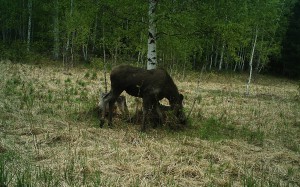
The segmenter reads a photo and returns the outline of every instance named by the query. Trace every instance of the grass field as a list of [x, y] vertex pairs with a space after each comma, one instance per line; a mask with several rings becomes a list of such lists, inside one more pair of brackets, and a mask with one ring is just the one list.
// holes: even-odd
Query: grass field
[[[244, 95], [247, 75], [205, 73], [201, 74], [191, 73], [184, 78], [180, 75], [172, 74], [179, 89], [185, 96], [184, 106], [187, 114], [195, 102], [189, 121], [189, 126], [182, 130], [172, 130], [167, 125], [154, 129], [148, 127], [146, 133], [141, 133], [138, 125], [127, 123], [119, 116], [114, 118], [114, 128], [99, 128], [99, 120], [95, 111], [99, 95], [100, 79], [103, 83], [103, 73], [89, 68], [78, 67], [66, 72], [63, 68], [52, 65], [47, 66], [11, 63], [3, 60], [0, 64], [0, 186], [300, 186], [300, 86], [298, 82], [255, 74], [252, 85], [250, 97]], [[126, 95], [130, 112], [134, 114], [135, 102], [134, 98]]]

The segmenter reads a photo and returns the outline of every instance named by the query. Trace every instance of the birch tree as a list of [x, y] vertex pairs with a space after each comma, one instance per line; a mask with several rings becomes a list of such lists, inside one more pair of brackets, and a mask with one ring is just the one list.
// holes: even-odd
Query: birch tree
[[56, 60], [58, 60], [59, 56], [59, 14], [58, 16], [59, 12], [59, 7], [58, 0], [55, 0], [54, 3], [54, 15], [53, 34], [54, 39], [53, 48], [53, 58]]
[[249, 63], [249, 76], [248, 81], [246, 87], [246, 95], [249, 95], [250, 91], [249, 92], [250, 88], [250, 85], [252, 77], [252, 73], [253, 67], [252, 69], [253, 63], [254, 54], [256, 46], [256, 45], [258, 34], [258, 28], [256, 27], [255, 35], [253, 44], [252, 49], [251, 55]]
[[27, 51], [30, 51], [31, 33], [31, 29], [32, 19], [32, 0], [28, 0], [28, 8], [27, 6], [28, 10], [28, 16], [29, 14], [28, 19], [28, 25], [27, 40]]
[[148, 40], [148, 44], [147, 63], [147, 70], [155, 69], [157, 64], [157, 60], [156, 45], [156, 12], [157, 0], [149, 0], [149, 9], [148, 13], [149, 19]]

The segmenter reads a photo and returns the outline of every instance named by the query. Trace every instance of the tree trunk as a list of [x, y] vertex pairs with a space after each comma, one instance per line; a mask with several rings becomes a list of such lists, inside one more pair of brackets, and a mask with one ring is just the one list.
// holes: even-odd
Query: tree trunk
[[155, 14], [157, 2], [157, 0], [149, 0], [149, 9], [148, 13], [149, 19], [148, 40], [148, 44], [147, 63], [147, 70], [155, 69], [157, 64], [157, 60], [156, 45], [156, 25]]
[[119, 42], [119, 38], [117, 42], [116, 41], [115, 49], [114, 62], [115, 66], [117, 64], [117, 60], [118, 50]]
[[238, 54], [239, 60], [235, 61], [234, 71], [233, 69], [234, 73], [235, 72], [239, 63], [240, 63], [241, 55], [241, 49], [243, 48], [240, 48], [238, 52]]
[[5, 42], [5, 37], [6, 39], [5, 34], [5, 29], [2, 29], [2, 40], [4, 44]]
[[54, 28], [53, 33], [54, 38], [53, 55], [54, 60], [58, 60], [59, 56], [59, 20], [58, 15], [59, 13], [58, 0], [55, 0], [55, 3], [54, 7], [55, 5], [54, 21]]
[[92, 51], [94, 54], [95, 49], [97, 34], [98, 20], [98, 14], [96, 14], [95, 21], [95, 23], [93, 33], [93, 44]]
[[214, 45], [212, 44], [211, 52], [210, 59], [210, 63], [209, 70], [213, 69], [212, 68], [213, 61], [213, 57]]
[[[102, 27], [102, 38], [103, 44], [102, 42], [103, 52], [103, 62], [106, 67], [106, 56], [105, 41], [105, 25], [103, 20]], [[103, 18], [104, 16], [104, 10], [103, 12]]]
[[249, 74], [248, 82], [246, 88], [246, 95], [249, 95], [250, 83], [251, 83], [252, 75], [252, 67], [254, 54], [257, 40], [258, 32], [258, 28], [256, 28], [255, 38], [254, 41], [252, 49], [251, 56], [249, 64], [250, 69]]
[[74, 65], [74, 45], [75, 33], [73, 30], [72, 34], [71, 45], [70, 49], [71, 55], [71, 67], [75, 66]]
[[[72, 35], [70, 48], [71, 58], [71, 67], [73, 67], [74, 63], [74, 52], [73, 54], [74, 46], [74, 42], [75, 34], [73, 30], [71, 33], [71, 35]], [[71, 17], [73, 16], [73, 12], [74, 0], [71, 0], [71, 8], [70, 13]]]
[[[64, 67], [65, 65], [68, 69], [69, 67], [67, 66], [70, 66], [69, 57], [70, 59], [69, 54], [69, 50], [70, 48], [71, 59], [71, 63], [73, 66], [73, 31], [67, 30], [67, 39], [65, 47], [65, 50], [63, 56], [63, 61]], [[70, 0], [70, 16], [72, 19], [73, 11], [73, 6], [74, 0]], [[70, 42], [70, 36], [71, 38], [71, 45]]]
[[87, 44], [83, 44], [82, 46], [82, 50], [84, 59], [84, 61], [88, 61], [88, 49]]
[[32, 19], [32, 0], [28, 0], [28, 15], [29, 13], [28, 21], [28, 25], [27, 40], [27, 51], [30, 51], [31, 33], [31, 29]]
[[183, 81], [185, 78], [185, 73], [187, 60], [187, 53], [185, 52], [184, 62], [183, 73]]
[[196, 53], [194, 53], [193, 58], [193, 69], [196, 69]]
[[242, 56], [241, 61], [241, 68], [240, 68], [242, 72], [244, 70], [244, 66], [246, 57], [246, 51], [245, 50], [247, 49], [243, 48], [242, 53], [242, 54], [241, 58]]
[[225, 43], [223, 43], [221, 54], [219, 65], [219, 71], [221, 71], [223, 62], [224, 53]]
[[214, 66], [216, 69], [217, 65], [218, 57], [219, 53], [218, 55], [218, 49], [216, 49], [214, 62]]
[[[262, 65], [261, 64], [261, 57], [260, 56], [262, 55], [259, 55], [258, 60], [258, 62], [255, 69], [256, 69], [256, 72], [259, 73], [261, 69], [260, 66], [264, 66]], [[264, 36], [262, 36], [262, 39], [260, 47], [261, 53], [263, 50], [263, 46]]]

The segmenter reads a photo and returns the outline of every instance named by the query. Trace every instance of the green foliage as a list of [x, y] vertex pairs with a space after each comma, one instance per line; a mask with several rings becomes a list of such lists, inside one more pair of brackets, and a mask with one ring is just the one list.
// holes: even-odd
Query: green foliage
[[[92, 0], [76, 1], [63, 0], [57, 1], [33, 1], [32, 20], [33, 29], [31, 35], [30, 51], [27, 51], [28, 13], [26, 2], [13, 1], [5, 2], [0, 8], [3, 17], [0, 21], [1, 38], [0, 43], [0, 59], [10, 59], [14, 61], [21, 61], [34, 62], [40, 60], [42, 56], [53, 56], [57, 60], [63, 60], [67, 66], [79, 61], [90, 62], [93, 68], [103, 69], [124, 61], [124, 60], [137, 61], [142, 64], [146, 61], [148, 29], [148, 3], [135, 0], [125, 0], [121, 2], [115, 0], [105, 1], [96, 1]], [[200, 69], [205, 65], [210, 64], [210, 68], [216, 68], [221, 60], [220, 52], [225, 54], [221, 57], [227, 69], [234, 68], [233, 63], [239, 64], [238, 68], [242, 71], [241, 59], [248, 60], [250, 54], [254, 30], [259, 27], [258, 45], [255, 55], [257, 69], [260, 70], [268, 64], [270, 56], [277, 59], [280, 55], [280, 47], [287, 25], [286, 15], [288, 15], [294, 1], [289, 0], [285, 1], [187, 1], [183, 2], [171, 1], [159, 1], [157, 9], [157, 26], [158, 30], [157, 41], [157, 52], [160, 66], [184, 71], [196, 68]], [[105, 54], [106, 64], [104, 64], [104, 55]], [[292, 67], [297, 64], [292, 63]]]

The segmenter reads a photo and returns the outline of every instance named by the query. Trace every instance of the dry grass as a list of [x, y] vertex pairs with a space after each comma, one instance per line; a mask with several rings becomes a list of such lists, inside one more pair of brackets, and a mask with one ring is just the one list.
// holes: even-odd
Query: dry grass
[[[257, 185], [268, 186], [300, 186], [300, 104], [297, 98], [297, 84], [291, 81], [257, 75], [251, 87], [250, 97], [244, 97], [246, 77], [239, 75], [220, 75], [208, 73], [201, 76], [199, 89], [196, 89], [199, 75], [195, 74], [189, 76], [184, 80], [175, 77], [175, 81], [185, 96], [185, 107], [188, 112], [195, 98], [198, 100], [191, 115], [189, 128], [179, 131], [170, 130], [167, 126], [156, 129], [148, 128], [146, 133], [139, 133], [139, 126], [126, 123], [119, 117], [114, 118], [115, 127], [111, 130], [106, 126], [101, 130], [95, 109], [97, 103], [101, 73], [90, 69], [75, 68], [66, 74], [62, 68], [51, 66], [41, 68], [37, 65], [14, 64], [10, 62], [0, 62], [0, 166], [0, 177], [0, 182], [13, 186], [17, 184], [30, 184], [34, 186], [244, 186], [253, 186]], [[135, 111], [134, 98], [127, 96], [128, 104], [131, 113]]]

